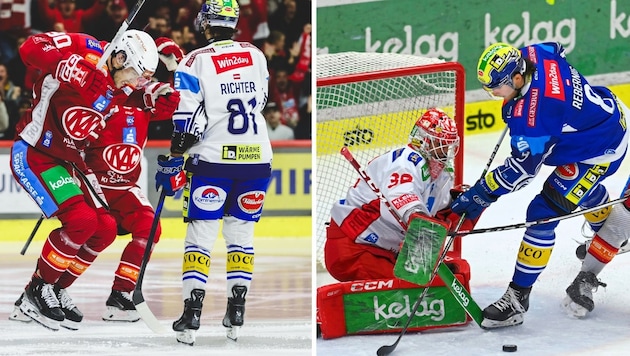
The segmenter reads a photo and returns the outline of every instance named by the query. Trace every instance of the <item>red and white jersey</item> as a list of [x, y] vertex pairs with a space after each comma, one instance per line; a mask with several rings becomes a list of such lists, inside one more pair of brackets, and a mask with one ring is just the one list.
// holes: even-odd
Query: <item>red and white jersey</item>
[[98, 140], [89, 141], [84, 151], [85, 162], [92, 170], [96, 176], [101, 187], [112, 189], [128, 189], [136, 185], [141, 173], [141, 164], [142, 155], [148, 136], [148, 130], [149, 122], [158, 118], [149, 110], [144, 110], [137, 107], [123, 106], [115, 106], [106, 117], [106, 128], [100, 132]]
[[175, 74], [175, 88], [180, 92], [181, 100], [173, 118], [175, 132], [180, 133], [186, 132], [201, 138], [189, 151], [190, 156], [198, 155], [198, 159], [206, 162], [228, 164], [270, 164], [272, 157], [272, 151], [265, 120], [262, 113], [268, 97], [268, 83], [269, 77], [266, 58], [260, 50], [250, 43], [223, 40], [211, 43], [205, 47], [190, 52], [180, 63]]
[[[428, 162], [419, 154], [409, 147], [403, 147], [374, 158], [367, 166], [366, 173], [400, 216], [407, 218], [415, 210], [434, 217], [437, 211], [448, 207], [451, 199], [450, 190], [455, 182], [452, 168], [447, 167], [435, 179], [431, 178]], [[335, 203], [331, 211], [331, 217], [340, 227], [347, 236], [356, 236], [355, 243], [374, 245], [387, 250], [398, 252], [405, 233], [398, 221], [389, 211], [386, 205], [380, 201], [370, 187], [360, 178], [355, 185], [349, 189], [345, 200]]]
[[[96, 132], [103, 128], [103, 114], [91, 107], [93, 103], [89, 102], [75, 86], [59, 81], [49, 74], [54, 71], [60, 59], [69, 52], [83, 57], [94, 64], [98, 62], [103, 52], [99, 42], [92, 36], [79, 33], [63, 33], [49, 32], [29, 37], [20, 48], [20, 55], [27, 66], [39, 70], [43, 74], [34, 85], [33, 92], [34, 97], [32, 110], [22, 117], [16, 127], [16, 131], [21, 139], [45, 154], [67, 161], [76, 163], [83, 168], [83, 160], [80, 153], [89, 137], [97, 138]], [[120, 89], [113, 90], [113, 80], [107, 95], [112, 105], [122, 103], [129, 105], [143, 107], [141, 93], [129, 97]], [[137, 105], [131, 104], [134, 99]]]
[[77, 33], [47, 32], [29, 36], [19, 48], [20, 57], [27, 68], [40, 71], [42, 75], [53, 73], [62, 57], [67, 53], [78, 54], [96, 66], [103, 53], [103, 50], [98, 40], [89, 34]]

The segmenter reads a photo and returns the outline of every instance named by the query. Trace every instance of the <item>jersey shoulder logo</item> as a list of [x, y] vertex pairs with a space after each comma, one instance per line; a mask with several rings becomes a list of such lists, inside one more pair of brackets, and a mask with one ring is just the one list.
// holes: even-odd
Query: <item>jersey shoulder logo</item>
[[212, 58], [217, 74], [244, 67], [253, 66], [253, 61], [250, 52], [239, 52], [237, 53], [229, 53], [216, 56], [212, 56]]

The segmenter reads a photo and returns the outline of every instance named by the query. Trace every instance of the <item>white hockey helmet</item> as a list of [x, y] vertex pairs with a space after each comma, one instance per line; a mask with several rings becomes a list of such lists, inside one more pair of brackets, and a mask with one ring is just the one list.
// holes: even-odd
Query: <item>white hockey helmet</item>
[[235, 29], [239, 18], [239, 3], [235, 0], [206, 0], [203, 4], [194, 22], [195, 26], [199, 32], [203, 32], [208, 27], [223, 27]]
[[455, 121], [451, 118], [443, 111], [437, 108], [431, 108], [424, 113], [416, 122], [409, 136], [409, 146], [418, 152], [424, 157], [429, 160], [435, 160], [442, 163], [446, 163], [456, 155], [459, 147], [459, 138]]
[[159, 60], [156, 44], [151, 36], [145, 32], [137, 30], [127, 30], [124, 34], [121, 40], [115, 46], [113, 50], [113, 56], [123, 51], [125, 58], [123, 68], [133, 67], [140, 76], [151, 76], [156, 71]]

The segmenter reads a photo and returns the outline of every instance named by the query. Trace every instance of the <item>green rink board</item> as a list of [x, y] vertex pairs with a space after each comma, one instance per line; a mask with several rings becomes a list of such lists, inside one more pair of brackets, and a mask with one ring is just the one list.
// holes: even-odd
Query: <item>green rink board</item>
[[[299, 237], [310, 238], [312, 235], [312, 220], [311, 216], [298, 216], [292, 217], [276, 216], [263, 217], [255, 226], [255, 237], [284, 238], [294, 238]], [[14, 219], [10, 220], [0, 220], [0, 230], [2, 233], [0, 236], [0, 242], [25, 242], [33, 230], [37, 221], [36, 219]], [[183, 239], [186, 232], [186, 225], [181, 218], [161, 218], [162, 234], [161, 239]], [[58, 219], [49, 219], [43, 221], [37, 232], [34, 241], [43, 240], [47, 237], [50, 231], [60, 226]]]

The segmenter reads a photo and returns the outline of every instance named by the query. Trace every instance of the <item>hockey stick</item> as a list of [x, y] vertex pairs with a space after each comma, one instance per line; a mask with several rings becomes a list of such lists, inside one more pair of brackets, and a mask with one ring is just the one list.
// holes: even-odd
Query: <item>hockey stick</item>
[[45, 214], [42, 214], [38, 220], [32, 231], [30, 235], [27, 239], [20, 253], [21, 255], [25, 255], [25, 253], [30, 245], [40, 226], [45, 218]]
[[142, 293], [142, 282], [151, 253], [154, 242], [158, 224], [166, 195], [163, 189], [159, 198], [150, 232], [145, 249], [140, 270], [133, 293], [132, 299], [137, 311], [142, 319], [151, 330], [159, 334], [166, 333], [166, 329], [161, 324], [149, 308]]
[[[377, 356], [385, 356], [391, 354], [395, 349], [409, 327], [412, 317], [416, 312], [420, 304], [425, 297], [429, 288], [425, 288], [414, 304], [413, 308], [407, 321], [396, 341], [391, 345], [382, 345], [377, 351]], [[447, 235], [447, 240], [444, 246], [444, 249], [438, 260], [438, 262], [433, 269], [428, 285], [430, 285], [439, 271], [440, 266], [443, 262], [454, 241], [454, 239], [462, 225], [465, 219], [466, 214], [463, 213], [453, 231]], [[495, 156], [498, 151], [509, 127], [506, 126], [503, 131], [479, 179], [482, 179], [488, 171]], [[480, 321], [475, 319], [479, 324]]]
[[118, 31], [115, 35], [110, 44], [105, 50], [103, 54], [99, 60], [97, 64], [97, 68], [102, 68], [105, 64], [109, 56], [112, 54], [114, 46], [113, 44], [119, 42], [123, 36], [125, 31], [127, 30], [146, 0], [138, 0], [134, 6], [129, 13], [128, 17], [121, 25]]
[[600, 210], [603, 208], [624, 202], [629, 196], [625, 196], [587, 209], [583, 209], [566, 214], [547, 218], [540, 219], [533, 221], [508, 225], [486, 228], [477, 229], [466, 231], [467, 230], [458, 231], [457, 236], [504, 231], [522, 228], [526, 228], [537, 225], [547, 223], [563, 220], [583, 215], [584, 214]]

